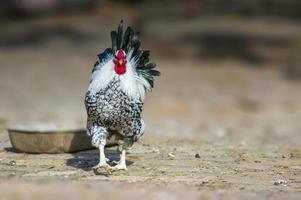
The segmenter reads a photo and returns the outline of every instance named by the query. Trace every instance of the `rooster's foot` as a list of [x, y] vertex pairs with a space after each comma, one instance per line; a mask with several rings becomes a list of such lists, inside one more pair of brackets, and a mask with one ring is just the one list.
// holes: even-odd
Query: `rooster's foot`
[[118, 170], [127, 170], [126, 164], [124, 163], [120, 163], [120, 162], [115, 166], [111, 168], [111, 169], [115, 171]]
[[108, 164], [105, 162], [101, 162], [96, 165], [97, 166], [92, 167], [93, 170], [97, 170], [101, 168], [105, 169], [109, 174], [113, 173], [110, 171], [112, 171], [112, 167]]

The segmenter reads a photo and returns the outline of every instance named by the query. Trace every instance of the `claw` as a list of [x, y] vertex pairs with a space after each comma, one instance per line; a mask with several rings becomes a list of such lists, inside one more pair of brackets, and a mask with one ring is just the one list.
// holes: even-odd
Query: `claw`
[[111, 166], [111, 170], [115, 171], [120, 170], [127, 170], [127, 168], [125, 164], [118, 163], [116, 166], [112, 167]]
[[118, 165], [120, 163], [117, 161], [113, 160], [112, 163]]
[[100, 163], [95, 166], [91, 168], [93, 169], [106, 168], [111, 167], [106, 163]]
[[101, 168], [105, 169], [108, 173], [108, 174], [112, 174], [112, 167], [105, 162], [104, 163], [102, 162], [96, 165], [97, 166], [92, 167], [93, 170], [97, 170]]
[[112, 170], [127, 170], [126, 163], [126, 150], [124, 149], [122, 149], [120, 156], [120, 160], [119, 162], [113, 161], [113, 162], [117, 164], [116, 166], [112, 167]]

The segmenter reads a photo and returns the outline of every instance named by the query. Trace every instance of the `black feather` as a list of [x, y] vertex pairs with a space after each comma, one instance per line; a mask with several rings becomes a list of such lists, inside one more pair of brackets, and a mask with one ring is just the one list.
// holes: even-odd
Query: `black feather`
[[130, 52], [128, 51], [132, 49], [132, 45], [133, 41], [132, 43], [135, 34], [133, 29], [130, 29], [129, 36], [125, 49], [126, 49], [126, 53]]
[[141, 70], [140, 73], [150, 84], [152, 88], [154, 85], [154, 79], [152, 75], [147, 72], [148, 71]]
[[106, 50], [105, 48], [105, 51], [97, 55], [98, 57], [98, 59], [100, 63], [104, 61], [104, 60], [108, 58], [108, 56], [112, 54], [112, 49], [111, 48], [107, 48]]
[[134, 55], [134, 60], [137, 61], [139, 61], [140, 60], [142, 55], [143, 55], [143, 50], [139, 49], [135, 56]]
[[148, 63], [149, 62], [149, 58], [150, 52], [149, 50], [144, 50], [140, 58], [140, 60], [138, 64], [140, 65], [144, 65]]
[[141, 44], [141, 42], [139, 40], [138, 34], [136, 33], [134, 33], [130, 39], [129, 44], [129, 50], [132, 49], [132, 51], [133, 49], [132, 58], [134, 57], [139, 53], [138, 50]]
[[117, 32], [115, 31], [111, 31], [111, 34], [112, 48], [114, 54], [117, 50]]
[[150, 63], [146, 64], [144, 68], [147, 69], [152, 69], [156, 67], [156, 64], [154, 63]]
[[153, 79], [151, 80], [147, 79], [147, 80], [153, 89], [154, 85], [154, 80]]
[[154, 76], [160, 76], [160, 72], [156, 70], [150, 70], [149, 73]]
[[127, 27], [126, 32], [125, 30], [123, 41], [122, 48], [127, 54], [128, 50], [128, 44], [130, 40], [130, 38], [133, 33], [133, 31], [131, 27]]
[[101, 64], [101, 63], [106, 61], [106, 59], [108, 59], [111, 54], [112, 56], [112, 50], [111, 48], [107, 48], [106, 50], [105, 48], [105, 51], [97, 55], [98, 57], [98, 61], [95, 62], [97, 63], [95, 63], [93, 68], [92, 73], [97, 70], [101, 68], [102, 66], [98, 65]]
[[123, 31], [123, 21], [122, 19], [118, 27], [117, 38], [117, 50], [121, 48], [122, 43]]
[[93, 67], [92, 72], [92, 73], [98, 69], [99, 61], [96, 61]]

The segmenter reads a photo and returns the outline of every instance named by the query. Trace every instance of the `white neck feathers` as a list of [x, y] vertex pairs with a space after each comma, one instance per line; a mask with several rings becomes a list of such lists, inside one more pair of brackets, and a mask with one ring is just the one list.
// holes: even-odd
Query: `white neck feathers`
[[144, 100], [146, 91], [150, 90], [150, 86], [148, 82], [141, 76], [139, 76], [136, 72], [134, 66], [135, 68], [134, 62], [128, 62], [126, 66], [126, 73], [122, 75], [118, 75], [114, 70], [114, 66], [113, 59], [110, 59], [108, 62], [104, 63], [102, 67], [101, 66], [99, 70], [94, 71], [91, 77], [91, 82], [88, 89], [91, 93], [95, 93], [106, 87], [115, 77], [119, 79], [120, 81], [120, 89], [127, 94], [130, 98], [135, 99], [139, 99]]

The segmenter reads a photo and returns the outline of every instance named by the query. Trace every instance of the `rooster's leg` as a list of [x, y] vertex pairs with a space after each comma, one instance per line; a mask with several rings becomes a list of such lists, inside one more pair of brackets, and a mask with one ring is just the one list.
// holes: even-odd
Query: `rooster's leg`
[[99, 162], [95, 167], [94, 165], [93, 169], [103, 168], [107, 170], [109, 173], [111, 168], [111, 167], [109, 164], [108, 165], [106, 160], [108, 159], [105, 157], [104, 149], [104, 145], [100, 145], [99, 148]]
[[126, 163], [126, 150], [122, 148], [122, 150], [120, 156], [120, 160], [116, 166], [112, 167], [112, 170], [127, 170]]
[[89, 123], [89, 120], [87, 126], [88, 131], [88, 135], [92, 136], [92, 145], [99, 148], [99, 163], [95, 166], [92, 168], [95, 170], [99, 168], [103, 168], [107, 170], [108, 172], [111, 167], [107, 163], [107, 158], [105, 157], [104, 148], [106, 144], [106, 140], [108, 133], [106, 129], [105, 128], [94, 123]]

